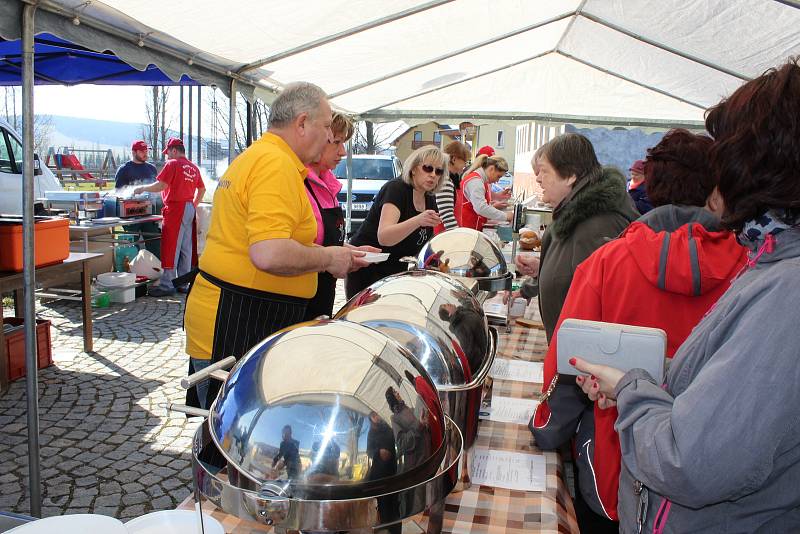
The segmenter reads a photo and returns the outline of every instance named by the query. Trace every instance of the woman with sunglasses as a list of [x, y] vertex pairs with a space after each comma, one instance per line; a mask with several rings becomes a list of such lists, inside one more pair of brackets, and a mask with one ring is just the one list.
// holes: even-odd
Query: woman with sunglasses
[[504, 158], [497, 156], [489, 156], [481, 153], [465, 173], [456, 196], [456, 218], [460, 226], [471, 228], [481, 231], [487, 220], [510, 221], [514, 214], [505, 212], [492, 205], [492, 199], [491, 184], [497, 182], [508, 170], [508, 164]]
[[423, 246], [433, 235], [434, 228], [441, 223], [434, 195], [441, 186], [448, 164], [448, 157], [436, 146], [427, 146], [413, 151], [404, 163], [402, 176], [386, 183], [378, 193], [368, 214], [355, 236], [351, 240], [352, 245], [378, 247], [391, 254], [388, 260], [370, 265], [348, 276], [346, 280], [346, 294], [348, 299], [382, 278], [406, 270], [408, 265], [399, 260], [405, 256], [416, 256]]

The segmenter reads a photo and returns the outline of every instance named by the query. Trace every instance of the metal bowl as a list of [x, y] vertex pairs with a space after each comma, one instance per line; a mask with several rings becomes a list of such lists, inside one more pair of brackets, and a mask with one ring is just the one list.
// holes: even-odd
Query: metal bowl
[[266, 339], [252, 349], [232, 369], [210, 411], [209, 426], [211, 437], [228, 464], [240, 474], [239, 486], [260, 489], [266, 485], [277, 489], [274, 493], [293, 499], [312, 500], [361, 498], [386, 493], [428, 480], [439, 469], [445, 450], [445, 425], [441, 406], [433, 384], [422, 366], [396, 342], [377, 331], [361, 325], [340, 321], [311, 321], [284, 330]]
[[493, 363], [497, 348], [497, 331], [489, 326], [482, 308], [475, 297], [455, 278], [441, 273], [423, 270], [412, 270], [384, 278], [352, 298], [336, 315], [336, 319], [356, 322], [373, 328], [393, 338], [411, 353], [425, 368], [435, 384], [445, 412], [458, 426], [464, 438], [463, 476], [459, 489], [467, 488], [469, 483], [468, 459], [477, 436], [478, 419], [483, 385]]
[[461, 279], [467, 279], [464, 284], [476, 293], [475, 288], [482, 291], [493, 292], [511, 288], [512, 274], [509, 270], [504, 256], [500, 249], [483, 233], [469, 228], [457, 228], [436, 235], [422, 248], [416, 259], [416, 269], [442, 272]]

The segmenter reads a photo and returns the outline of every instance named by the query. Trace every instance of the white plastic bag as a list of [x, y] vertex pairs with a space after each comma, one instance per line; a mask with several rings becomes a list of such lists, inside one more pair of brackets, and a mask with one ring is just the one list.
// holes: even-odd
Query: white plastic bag
[[134, 259], [130, 263], [130, 271], [138, 276], [145, 276], [152, 280], [161, 278], [162, 272], [161, 263], [158, 257], [146, 250], [140, 250]]

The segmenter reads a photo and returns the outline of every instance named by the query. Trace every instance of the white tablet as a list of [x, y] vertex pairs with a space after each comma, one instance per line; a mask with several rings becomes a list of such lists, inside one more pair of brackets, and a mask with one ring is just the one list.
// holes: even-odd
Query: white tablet
[[634, 368], [644, 369], [659, 383], [663, 382], [665, 369], [666, 346], [667, 338], [666, 333], [661, 329], [585, 320], [565, 319], [557, 333], [557, 369], [560, 374], [575, 375], [584, 374], [568, 363], [572, 357], [579, 357], [589, 362], [613, 367], [626, 372]]

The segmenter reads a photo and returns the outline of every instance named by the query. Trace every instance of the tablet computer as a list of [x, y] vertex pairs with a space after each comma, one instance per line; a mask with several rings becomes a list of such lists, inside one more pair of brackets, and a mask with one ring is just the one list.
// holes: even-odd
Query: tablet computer
[[634, 368], [645, 369], [657, 382], [662, 383], [664, 378], [667, 335], [662, 329], [594, 321], [567, 319], [562, 322], [557, 334], [557, 369], [559, 374], [576, 375], [583, 374], [570, 364], [569, 360], [574, 357], [579, 357], [588, 362], [610, 366], [626, 372]]

